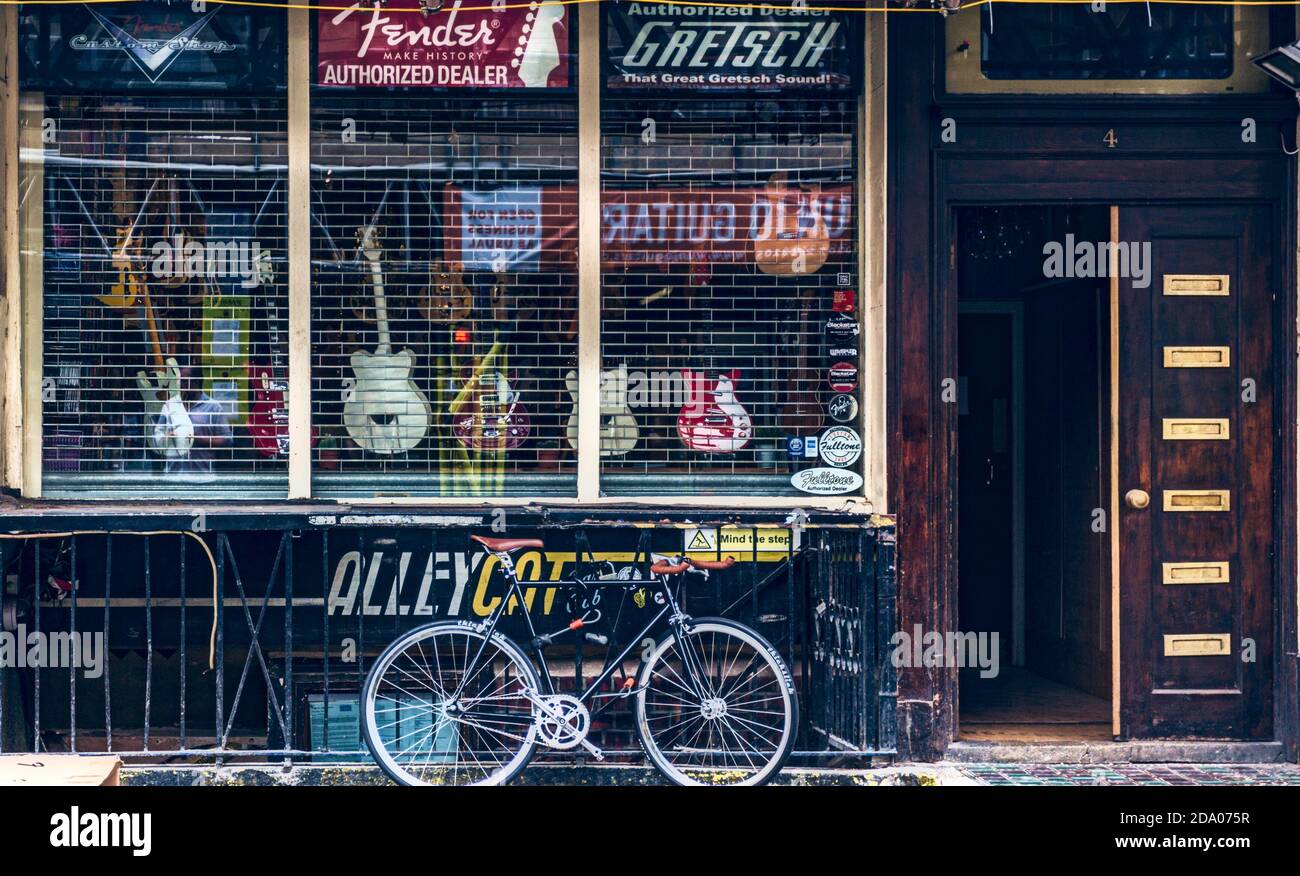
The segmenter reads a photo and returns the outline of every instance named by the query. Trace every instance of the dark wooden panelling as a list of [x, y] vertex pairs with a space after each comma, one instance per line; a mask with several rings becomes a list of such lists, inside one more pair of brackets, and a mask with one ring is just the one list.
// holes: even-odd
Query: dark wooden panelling
[[[1277, 730], [1294, 759], [1297, 733], [1296, 584], [1296, 365], [1294, 353], [1295, 293], [1295, 231], [1295, 166], [1281, 152], [1280, 130], [1293, 142], [1294, 97], [1282, 94], [1257, 97], [1155, 98], [968, 98], [938, 94], [941, 23], [931, 16], [895, 16], [889, 22], [889, 455], [890, 508], [899, 518], [899, 628], [951, 629], [955, 613], [955, 477], [953, 417], [938, 400], [939, 381], [955, 366], [955, 286], [948, 282], [950, 208], [955, 204], [1066, 201], [1128, 204], [1189, 198], [1268, 201], [1278, 235], [1280, 289], [1270, 331], [1286, 341], [1277, 345], [1277, 423], [1290, 425], [1276, 432], [1274, 529], [1278, 573], [1271, 600], [1279, 643], [1274, 716]], [[900, 671], [899, 744], [903, 756], [937, 758], [954, 735], [956, 671], [912, 669]], [[1089, 141], [1103, 122], [1122, 136], [1115, 150]], [[958, 120], [958, 143], [939, 143], [939, 121], [947, 116]], [[1240, 119], [1257, 119], [1257, 143], [1240, 143]], [[1290, 22], [1276, 15], [1283, 35], [1295, 32]]]

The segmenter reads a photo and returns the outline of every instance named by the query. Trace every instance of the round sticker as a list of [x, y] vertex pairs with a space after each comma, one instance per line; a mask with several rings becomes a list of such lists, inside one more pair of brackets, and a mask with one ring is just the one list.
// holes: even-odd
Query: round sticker
[[828, 464], [840, 468], [850, 466], [860, 458], [862, 453], [862, 441], [854, 430], [846, 426], [839, 426], [828, 429], [821, 437], [819, 443], [819, 451], [821, 459]]
[[832, 420], [838, 423], [847, 423], [856, 421], [858, 413], [858, 404], [855, 396], [844, 394], [833, 396], [828, 405], [829, 414]]
[[840, 340], [857, 337], [860, 330], [858, 321], [846, 313], [835, 313], [826, 321], [826, 332], [830, 338]]
[[829, 386], [838, 393], [851, 393], [857, 388], [858, 371], [857, 367], [853, 362], [837, 362], [829, 369]]

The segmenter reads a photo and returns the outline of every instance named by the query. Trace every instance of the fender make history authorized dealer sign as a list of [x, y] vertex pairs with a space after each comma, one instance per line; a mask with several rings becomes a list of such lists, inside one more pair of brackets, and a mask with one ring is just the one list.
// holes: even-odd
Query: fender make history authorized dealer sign
[[854, 50], [853, 21], [841, 14], [818, 10], [771, 7], [619, 2], [606, 7], [606, 85], [611, 88], [688, 88], [694, 90], [779, 91], [785, 89], [845, 90], [852, 87], [859, 54]]
[[535, 2], [524, 5], [490, 3], [485, 0], [453, 0], [437, 13], [420, 14], [417, 0], [400, 0], [382, 5], [359, 3], [344, 9], [318, 12], [317, 85], [359, 87], [493, 88], [553, 88], [569, 86], [569, 7]]

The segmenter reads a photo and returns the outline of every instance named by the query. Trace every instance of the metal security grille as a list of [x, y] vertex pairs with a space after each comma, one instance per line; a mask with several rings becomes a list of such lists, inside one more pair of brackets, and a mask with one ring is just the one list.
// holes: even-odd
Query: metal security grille
[[853, 100], [676, 98], [669, 101], [606, 92], [602, 108], [602, 489], [608, 494], [797, 494], [790, 481], [793, 472], [822, 465], [815, 452], [805, 457], [801, 442], [840, 422], [857, 431], [859, 368], [854, 184], [856, 163], [856, 106]]
[[42, 405], [44, 489], [48, 495], [69, 491], [130, 495], [198, 490], [283, 496], [287, 456], [282, 445], [288, 404], [277, 387], [287, 361], [285, 170], [286, 110], [283, 101], [187, 97], [27, 96], [23, 107], [31, 114], [25, 130], [40, 131], [40, 143], [25, 142], [20, 187], [24, 285], [42, 291], [44, 316]]
[[567, 495], [575, 493], [573, 398], [566, 376], [577, 367], [576, 197], [577, 134], [575, 101], [485, 101], [480, 98], [410, 96], [378, 99], [370, 95], [321, 95], [314, 101], [312, 129], [313, 490], [320, 495]]

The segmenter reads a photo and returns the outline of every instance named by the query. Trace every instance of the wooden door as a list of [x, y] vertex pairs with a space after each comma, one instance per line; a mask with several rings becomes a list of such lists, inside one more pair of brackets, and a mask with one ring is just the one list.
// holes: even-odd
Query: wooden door
[[1119, 737], [1272, 739], [1272, 718], [1275, 443], [1272, 302], [1282, 250], [1265, 206], [1199, 205], [1117, 208], [1111, 234], [1129, 250], [1151, 244], [1146, 285], [1130, 261], [1128, 276], [1111, 277], [1113, 393], [1114, 506], [1119, 516], [1112, 543], [1117, 559]]

